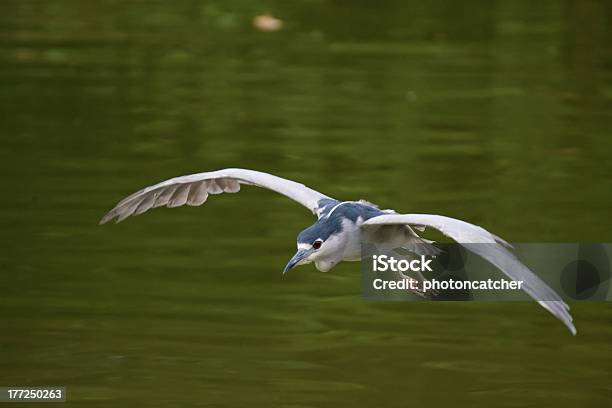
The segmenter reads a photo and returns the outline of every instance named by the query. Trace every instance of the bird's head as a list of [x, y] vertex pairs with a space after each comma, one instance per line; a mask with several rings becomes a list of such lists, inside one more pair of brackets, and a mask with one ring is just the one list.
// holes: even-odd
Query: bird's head
[[287, 264], [282, 273], [285, 273], [297, 265], [302, 265], [314, 262], [317, 269], [323, 272], [327, 272], [341, 260], [343, 243], [341, 237], [342, 225], [326, 219], [320, 219], [316, 223], [302, 231], [297, 238], [297, 251]]

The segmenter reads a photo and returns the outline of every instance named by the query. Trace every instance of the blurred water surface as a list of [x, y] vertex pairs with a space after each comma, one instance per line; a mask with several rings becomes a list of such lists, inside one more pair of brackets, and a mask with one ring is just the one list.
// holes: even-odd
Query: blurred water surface
[[[364, 198], [399, 211], [441, 213], [479, 223], [512, 241], [610, 242], [612, 185], [612, 42], [610, 2], [598, 1], [428, 1], [213, 1], [55, 1], [7, 0], [0, 2], [0, 177], [4, 193], [0, 205], [1, 246], [0, 259], [0, 385], [66, 385], [70, 402], [94, 406], [341, 407], [364, 406], [501, 406], [600, 407], [612, 405], [612, 307], [604, 303], [572, 304], [579, 335], [573, 339], [559, 322], [533, 303], [367, 303], [360, 296], [359, 264], [342, 264], [326, 275], [305, 266], [281, 277], [282, 268], [295, 249], [295, 235], [313, 219], [301, 206], [267, 191], [244, 187], [240, 195], [215, 196], [202, 208], [160, 209], [118, 225], [97, 227], [97, 220], [120, 198], [144, 186], [172, 176], [232, 166], [258, 169], [294, 179], [341, 199]], [[279, 33], [259, 33], [250, 26], [253, 16], [270, 11], [286, 23]]]

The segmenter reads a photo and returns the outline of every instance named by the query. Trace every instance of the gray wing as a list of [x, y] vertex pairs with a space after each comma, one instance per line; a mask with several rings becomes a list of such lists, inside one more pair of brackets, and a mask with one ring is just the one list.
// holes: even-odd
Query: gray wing
[[99, 221], [101, 225], [113, 219], [119, 222], [132, 215], [139, 215], [153, 208], [164, 206], [171, 208], [185, 205], [198, 206], [204, 203], [210, 194], [231, 193], [239, 192], [241, 184], [252, 185], [269, 189], [292, 199], [303, 205], [315, 214], [320, 215], [319, 200], [330, 198], [301, 184], [266, 173], [244, 169], [223, 169], [223, 170], [194, 174], [173, 178], [145, 188], [128, 196], [122, 200]]
[[[516, 258], [508, 249], [510, 245], [505, 241], [480, 227], [457, 219], [438, 215], [418, 214], [386, 214], [366, 220], [362, 226], [397, 224], [435, 228], [473, 252], [487, 260], [498, 268], [512, 280], [523, 280], [523, 289], [543, 307], [564, 323], [575, 336], [576, 332], [572, 317], [569, 312], [569, 306], [561, 299], [559, 295]], [[491, 243], [500, 245], [474, 245], [474, 244]]]

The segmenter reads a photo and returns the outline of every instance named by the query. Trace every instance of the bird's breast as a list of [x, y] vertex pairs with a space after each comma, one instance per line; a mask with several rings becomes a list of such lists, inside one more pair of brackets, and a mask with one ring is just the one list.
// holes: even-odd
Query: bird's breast
[[343, 224], [343, 232], [345, 245], [343, 249], [342, 258], [343, 261], [357, 261], [361, 259], [361, 230], [360, 226], [363, 222], [363, 220], [360, 216], [355, 222], [346, 219]]

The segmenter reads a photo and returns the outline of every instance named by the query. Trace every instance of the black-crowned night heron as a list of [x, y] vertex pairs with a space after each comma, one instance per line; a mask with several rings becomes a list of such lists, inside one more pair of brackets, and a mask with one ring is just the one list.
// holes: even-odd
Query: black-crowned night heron
[[298, 202], [313, 212], [318, 218], [315, 223], [301, 232], [297, 238], [297, 251], [285, 267], [284, 273], [295, 266], [313, 262], [318, 270], [326, 272], [342, 261], [357, 261], [361, 259], [361, 244], [364, 231], [375, 228], [391, 247], [416, 247], [427, 248], [431, 242], [418, 236], [415, 231], [430, 226], [461, 244], [473, 244], [488, 243], [493, 250], [478, 249], [483, 247], [475, 245], [467, 247], [496, 266], [511, 279], [524, 281], [523, 289], [541, 305], [564, 323], [572, 333], [576, 333], [568, 306], [556, 293], [534, 274], [511, 253], [507, 242], [478, 226], [459, 220], [439, 215], [419, 214], [399, 214], [392, 210], [382, 210], [367, 201], [339, 201], [298, 183], [266, 173], [243, 169], [226, 169], [217, 171], [194, 174], [170, 179], [143, 189], [121, 200], [99, 223], [103, 224], [114, 219], [119, 222], [132, 215], [139, 215], [152, 208], [163, 206], [171, 208], [185, 205], [198, 206], [204, 203], [210, 194], [233, 193], [240, 191], [240, 184], [253, 185], [273, 190]]

